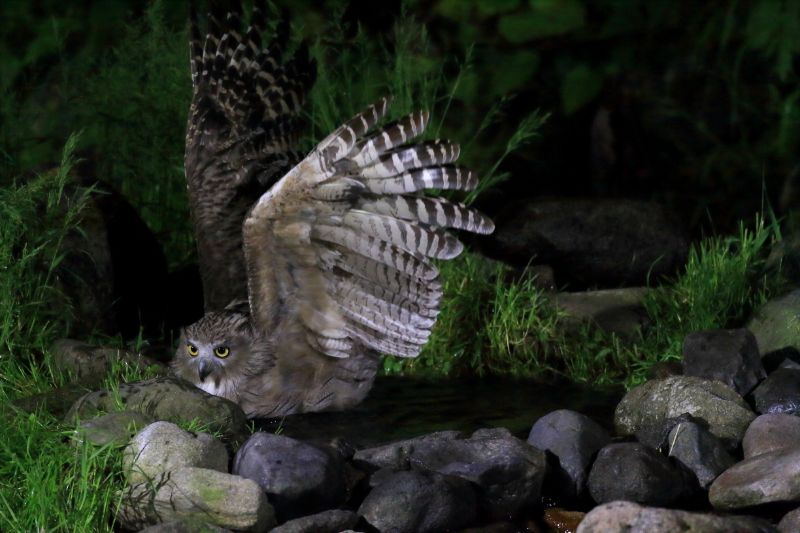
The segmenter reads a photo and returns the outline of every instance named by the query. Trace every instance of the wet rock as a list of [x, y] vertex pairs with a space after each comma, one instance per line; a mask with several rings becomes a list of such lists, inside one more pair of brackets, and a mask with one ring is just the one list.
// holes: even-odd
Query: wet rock
[[668, 435], [668, 455], [674, 458], [689, 470], [694, 473], [701, 487], [706, 489], [716, 477], [737, 461], [727, 452], [723, 443], [699, 423], [688, 421], [676, 424]]
[[607, 332], [614, 333], [624, 337], [629, 337], [638, 333], [649, 321], [643, 302], [649, 289], [638, 287], [566, 293], [562, 292], [555, 295], [554, 300], [557, 309], [565, 313], [563, 322], [567, 329], [577, 329], [585, 323], [590, 323]]
[[183, 467], [172, 471], [159, 483], [143, 483], [130, 486], [123, 492], [120, 507], [117, 513], [118, 522], [124, 528], [137, 530], [150, 525], [174, 521], [198, 521], [233, 530], [265, 532], [276, 524], [273, 510], [264, 493], [256, 483], [251, 480], [213, 470], [191, 467]]
[[[208, 426], [209, 431], [222, 433], [225, 440], [235, 443], [244, 441], [249, 434], [246, 417], [238, 405], [226, 399], [211, 395], [183, 381], [168, 376], [144, 381], [125, 384], [120, 384], [116, 392], [101, 390], [86, 394], [74, 403], [65, 417], [67, 421], [84, 420], [103, 414], [120, 410], [140, 412], [157, 420], [163, 420], [175, 423], [188, 423], [197, 421]], [[119, 409], [118, 399], [123, 409]]]
[[800, 415], [800, 370], [787, 368], [780, 368], [770, 374], [753, 392], [756, 408], [759, 413], [783, 413], [795, 415]]
[[546, 467], [545, 453], [518, 439], [502, 428], [477, 430], [469, 437], [455, 431], [439, 432], [378, 447], [357, 451], [353, 460], [372, 469], [387, 468], [401, 470], [410, 468], [460, 477], [479, 486], [479, 502], [484, 513], [495, 519], [506, 518], [514, 515], [525, 506], [538, 502]]
[[184, 519], [186, 520], [177, 520], [153, 525], [139, 531], [139, 533], [232, 533], [231, 530], [227, 529], [198, 520]]
[[50, 349], [52, 354], [55, 367], [62, 373], [72, 373], [78, 382], [88, 387], [95, 387], [101, 385], [113, 366], [131, 366], [143, 371], [151, 372], [155, 374], [166, 374], [167, 368], [164, 364], [151, 358], [124, 350], [109, 347], [95, 346], [79, 341], [71, 339], [61, 339], [54, 342]]
[[686, 490], [683, 476], [666, 458], [654, 450], [639, 443], [613, 443], [601, 449], [591, 469], [588, 480], [588, 488], [593, 499], [598, 503], [604, 503], [616, 500], [625, 500], [654, 505], [669, 505], [685, 494]]
[[774, 502], [800, 502], [800, 445], [793, 448], [764, 453], [744, 460], [725, 471], [710, 485], [709, 500], [714, 507], [721, 510], [734, 510]]
[[344, 466], [338, 454], [285, 436], [259, 432], [252, 435], [236, 454], [233, 466], [233, 473], [255, 481], [267, 494], [280, 520], [290, 519], [334, 507], [342, 503], [346, 493], [345, 489]]
[[476, 498], [473, 490], [468, 482], [458, 477], [441, 475], [433, 472], [409, 471], [400, 471], [386, 477], [380, 485], [371, 490], [357, 512], [371, 525], [381, 531], [390, 531], [394, 533], [435, 532], [456, 530], [472, 524], [476, 518]]
[[82, 422], [76, 430], [75, 439], [79, 442], [87, 442], [99, 446], [110, 444], [122, 446], [128, 443], [131, 437], [146, 426], [154, 422], [153, 418], [135, 411], [124, 411], [111, 413]]
[[706, 513], [700, 513], [642, 506], [632, 502], [622, 501], [615, 501], [598, 506], [589, 512], [577, 528], [577, 533], [673, 533], [679, 531], [683, 533], [776, 533], [776, 529], [766, 521], [756, 518], [744, 516], [724, 516]]
[[542, 520], [548, 527], [550, 531], [561, 533], [570, 533], [576, 531], [578, 526], [584, 518], [587, 513], [575, 511], [570, 511], [558, 508], [552, 508], [544, 510]]
[[323, 512], [291, 520], [271, 530], [270, 533], [338, 533], [353, 528], [356, 524], [358, 520], [358, 515], [352, 511], [342, 510], [329, 510]]
[[561, 490], [568, 496], [577, 496], [584, 490], [588, 472], [588, 468], [595, 453], [611, 441], [610, 435], [598, 424], [585, 415], [569, 410], [557, 410], [542, 417], [533, 426], [528, 437], [527, 442], [539, 450], [551, 452], [557, 460], [546, 476], [552, 480], [552, 485]]
[[164, 474], [181, 467], [198, 467], [228, 473], [228, 455], [224, 444], [208, 433], [191, 433], [169, 422], [159, 421], [151, 424], [135, 435], [123, 452], [123, 466], [130, 484], [152, 480], [157, 483]]
[[537, 263], [544, 263], [554, 267], [559, 283], [588, 286], [642, 285], [653, 279], [674, 273], [686, 260], [689, 245], [677, 225], [661, 206], [652, 203], [633, 200], [593, 199], [539, 199], [512, 211], [513, 216], [497, 218], [498, 227], [492, 242], [491, 255], [523, 268], [534, 258]]
[[765, 414], [756, 418], [749, 426], [744, 436], [742, 444], [745, 459], [761, 454], [794, 447], [800, 445], [800, 417], [787, 414]]
[[800, 532], [800, 508], [799, 508], [786, 514], [781, 520], [778, 525], [778, 530], [781, 533], [796, 533]]
[[711, 433], [726, 442], [726, 445], [738, 445], [747, 427], [755, 416], [740, 395], [722, 383], [689, 376], [676, 376], [657, 380], [651, 380], [629, 391], [622, 400], [615, 411], [614, 423], [618, 433], [622, 435], [632, 435], [642, 428], [686, 413], [706, 422]]
[[701, 425], [706, 424], [700, 419], [685, 413], [680, 416], [666, 419], [656, 419], [651, 422], [647, 422], [635, 432], [635, 437], [637, 441], [653, 449], [666, 453], [668, 448], [668, 438], [670, 433], [677, 424], [688, 422], [697, 423]]
[[755, 338], [748, 329], [735, 329], [731, 330], [714, 330], [695, 332], [686, 336], [683, 345], [683, 375], [722, 381], [741, 395], [745, 395], [763, 379], [766, 375]]
[[748, 329], [753, 332], [756, 338], [760, 353], [765, 354], [787, 347], [800, 348], [800, 329], [797, 325], [800, 320], [800, 288], [787, 294], [769, 301], [754, 313], [747, 325]]

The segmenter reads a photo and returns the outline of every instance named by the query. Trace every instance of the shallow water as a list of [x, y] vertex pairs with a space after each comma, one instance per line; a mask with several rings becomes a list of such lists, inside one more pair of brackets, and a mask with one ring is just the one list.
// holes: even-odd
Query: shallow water
[[365, 447], [443, 430], [458, 430], [470, 432], [476, 429], [490, 427], [505, 427], [521, 438], [526, 438], [533, 423], [540, 417], [553, 410], [567, 408], [587, 415], [608, 429], [612, 427], [613, 412], [623, 393], [621, 389], [600, 389], [569, 385], [544, 385], [529, 381], [496, 378], [484, 380], [432, 382], [403, 378], [379, 378], [366, 401], [346, 412], [316, 413], [289, 416], [282, 419], [264, 419], [255, 421], [256, 429], [273, 432], [280, 428], [283, 435], [305, 440], [326, 441], [339, 437], [357, 448]]

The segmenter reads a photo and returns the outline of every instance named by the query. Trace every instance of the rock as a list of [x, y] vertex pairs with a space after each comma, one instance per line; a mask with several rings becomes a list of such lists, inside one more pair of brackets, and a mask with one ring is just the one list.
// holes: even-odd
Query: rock
[[75, 376], [77, 381], [87, 387], [101, 386], [105, 378], [114, 366], [132, 366], [139, 369], [143, 372], [150, 372], [156, 375], [164, 375], [167, 371], [166, 365], [151, 358], [124, 350], [109, 347], [95, 346], [79, 341], [71, 339], [61, 339], [54, 342], [50, 349], [55, 367], [62, 373], [70, 373]]
[[734, 510], [767, 503], [780, 502], [800, 502], [800, 443], [793, 448], [780, 450], [762, 454], [746, 459], [723, 472], [712, 484], [709, 491], [709, 501], [718, 510]]
[[796, 447], [800, 441], [800, 417], [787, 414], [765, 414], [756, 418], [747, 429], [742, 444], [745, 459], [761, 454]]
[[276, 524], [274, 512], [264, 493], [255, 482], [238, 476], [207, 469], [192, 467], [182, 467], [170, 472], [168, 476], [158, 484], [144, 483], [129, 486], [123, 493], [117, 515], [118, 522], [124, 528], [137, 530], [150, 525], [173, 521], [199, 521], [234, 530], [260, 532], [267, 531]]
[[683, 345], [683, 375], [694, 376], [711, 380], [719, 380], [727, 385], [743, 396], [755, 387], [766, 375], [760, 356], [756, 340], [752, 333], [746, 329], [735, 329], [731, 330], [711, 330], [692, 333], [686, 336]]
[[480, 504], [483, 512], [493, 519], [504, 519], [514, 515], [524, 507], [538, 502], [546, 469], [546, 458], [543, 452], [518, 439], [502, 428], [477, 430], [468, 438], [456, 431], [443, 431], [378, 447], [357, 451], [354, 457], [355, 462], [365, 464], [371, 469], [388, 468], [399, 470], [411, 468], [460, 477], [479, 486]]
[[343, 463], [338, 455], [327, 450], [284, 436], [261, 432], [257, 432], [250, 437], [236, 454], [233, 465], [233, 473], [255, 481], [267, 494], [281, 521], [332, 508], [343, 502], [346, 494]]
[[706, 429], [696, 422], [686, 421], [688, 422], [680, 422], [673, 427], [668, 437], [668, 455], [674, 458], [689, 470], [694, 473], [701, 487], [706, 489], [717, 476], [737, 461], [726, 451], [723, 443]]
[[248, 434], [246, 417], [238, 405], [226, 399], [211, 395], [183, 381], [169, 377], [161, 377], [140, 382], [120, 384], [116, 392], [101, 390], [86, 394], [73, 404], [65, 418], [67, 421], [84, 420], [106, 413], [122, 410], [140, 412], [156, 419], [179, 423], [199, 422], [208, 426], [209, 431], [222, 433], [225, 440], [234, 443], [244, 441]]
[[75, 383], [70, 384], [41, 393], [17, 399], [12, 402], [12, 404], [22, 410], [30, 413], [45, 412], [52, 414], [55, 418], [63, 418], [75, 402], [90, 391], [86, 386]]
[[353, 528], [356, 524], [359, 518], [357, 514], [351, 511], [343, 510], [329, 510], [323, 512], [291, 520], [271, 530], [270, 533], [338, 533]]
[[647, 380], [656, 379], [661, 379], [674, 376], [679, 376], [683, 375], [683, 370], [682, 363], [678, 361], [671, 360], [667, 361], [658, 361], [650, 368], [647, 374]]
[[661, 206], [648, 202], [632, 200], [566, 198], [562, 199], [538, 199], [507, 213], [511, 216], [497, 218], [497, 230], [493, 236], [490, 255], [520, 267], [527, 266], [533, 257], [537, 263], [546, 263], [554, 268], [560, 285], [600, 286], [643, 285], [654, 279], [675, 273], [685, 262], [688, 251], [688, 242], [677, 225]]
[[127, 444], [131, 437], [143, 428], [155, 421], [152, 417], [133, 411], [124, 411], [111, 413], [82, 422], [76, 430], [75, 439], [79, 442], [88, 442], [94, 445], [101, 446], [108, 444], [112, 444], [120, 446]]
[[777, 530], [766, 521], [756, 518], [744, 516], [722, 516], [713, 514], [649, 507], [626, 501], [616, 501], [601, 505], [591, 510], [577, 528], [577, 533], [673, 533], [679, 531], [683, 533], [773, 533]]
[[584, 324], [590, 322], [604, 331], [617, 334], [624, 337], [630, 337], [638, 333], [649, 321], [648, 316], [643, 304], [644, 299], [649, 289], [641, 287], [628, 288], [575, 292], [568, 293], [564, 292], [555, 295], [554, 300], [557, 309], [565, 313], [563, 321], [568, 330], [576, 330]]
[[769, 301], [754, 313], [747, 325], [748, 330], [752, 331], [757, 341], [760, 353], [765, 354], [787, 347], [792, 347], [800, 349], [800, 329], [798, 325], [800, 321], [800, 288], [787, 294]]
[[598, 503], [604, 503], [615, 500], [625, 500], [648, 504], [665, 506], [674, 502], [686, 492], [683, 476], [666, 458], [654, 450], [639, 443], [613, 443], [601, 449], [591, 469], [588, 480], [588, 488], [593, 499]]
[[139, 533], [232, 533], [230, 530], [201, 521], [197, 520], [177, 520], [153, 525], [141, 530]]
[[755, 416], [740, 395], [722, 383], [689, 376], [675, 376], [657, 380], [651, 380], [629, 391], [622, 400], [615, 411], [614, 423], [618, 433], [622, 435], [631, 435], [647, 425], [657, 424], [661, 421], [687, 413], [706, 422], [711, 433], [726, 442], [726, 445], [738, 445], [747, 427]]
[[757, 413], [783, 413], [795, 415], [800, 415], [800, 370], [788, 368], [779, 368], [770, 374], [753, 392]]
[[800, 508], [799, 508], [786, 514], [781, 520], [778, 525], [778, 531], [781, 533], [796, 533], [800, 532]]
[[635, 432], [635, 437], [637, 441], [653, 449], [666, 453], [668, 448], [668, 442], [669, 435], [675, 426], [681, 423], [696, 423], [705, 427], [705, 421], [685, 413], [680, 416], [666, 419], [657, 419], [651, 422], [647, 422]]
[[191, 433], [169, 422], [159, 421], [149, 425], [135, 435], [123, 452], [123, 467], [129, 483], [133, 484], [148, 481], [158, 482], [167, 473], [181, 467], [198, 467], [228, 473], [228, 455], [224, 444], [208, 433]]
[[595, 453], [611, 441], [610, 435], [598, 424], [585, 415], [569, 410], [556, 410], [542, 417], [533, 426], [528, 437], [527, 442], [539, 450], [551, 452], [557, 459], [557, 464], [550, 468], [547, 477], [553, 480], [552, 486], [562, 490], [569, 496], [579, 496], [584, 489], [588, 473], [588, 468]]
[[584, 518], [587, 513], [575, 511], [568, 511], [564, 509], [556, 508], [549, 508], [544, 511], [542, 520], [548, 527], [550, 531], [558, 533], [570, 533], [575, 531], [580, 523]]
[[[458, 531], [458, 533], [519, 533], [520, 528], [514, 524], [509, 522], [504, 521], [502, 522], [497, 522], [486, 525], [466, 528]], [[530, 533], [535, 533], [540, 530], [528, 527], [524, 530]]]
[[787, 347], [770, 352], [762, 356], [762, 362], [767, 373], [768, 374], [779, 368], [800, 368], [800, 351], [793, 347]]
[[394, 533], [435, 532], [456, 530], [472, 524], [476, 518], [476, 499], [473, 489], [467, 481], [453, 476], [445, 476], [432, 472], [410, 471], [400, 471], [389, 476], [369, 493], [357, 512], [371, 525], [381, 531], [390, 531]]

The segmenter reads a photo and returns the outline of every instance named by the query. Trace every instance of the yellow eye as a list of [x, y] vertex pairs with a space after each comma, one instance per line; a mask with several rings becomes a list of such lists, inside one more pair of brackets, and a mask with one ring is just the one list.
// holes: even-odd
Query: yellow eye
[[198, 355], [199, 354], [199, 350], [196, 346], [191, 343], [187, 343], [186, 345], [186, 349], [189, 355], [193, 357]]
[[214, 352], [217, 357], [222, 358], [227, 358], [230, 353], [229, 347], [221, 346], [216, 348], [215, 348]]

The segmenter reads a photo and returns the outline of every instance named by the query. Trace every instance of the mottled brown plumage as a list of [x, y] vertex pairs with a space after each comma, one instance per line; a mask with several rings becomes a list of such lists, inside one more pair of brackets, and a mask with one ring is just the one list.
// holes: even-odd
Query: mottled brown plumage
[[[408, 144], [426, 130], [428, 113], [419, 112], [376, 130], [388, 111], [389, 99], [384, 99], [345, 123], [271, 185], [282, 163], [275, 164], [291, 148], [297, 115], [311, 76], [298, 68], [313, 65], [301, 54], [281, 66], [278, 53], [261, 49], [256, 38], [264, 27], [261, 8], [256, 7], [250, 29], [240, 35], [237, 15], [230, 16], [224, 31], [213, 23], [202, 47], [197, 32], [193, 32], [192, 69], [195, 88], [187, 135], [186, 170], [206, 299], [206, 317], [185, 329], [173, 366], [177, 374], [209, 392], [238, 401], [249, 416], [270, 416], [351, 406], [362, 400], [371, 387], [381, 353], [405, 357], [417, 357], [435, 322], [442, 293], [437, 270], [430, 258], [450, 259], [462, 252], [462, 245], [445, 227], [488, 234], [494, 225], [480, 213], [444, 199], [421, 197], [423, 189], [472, 189], [477, 181], [471, 172], [453, 165], [459, 155], [459, 145], [443, 141]], [[254, 184], [270, 187], [254, 199]]]

